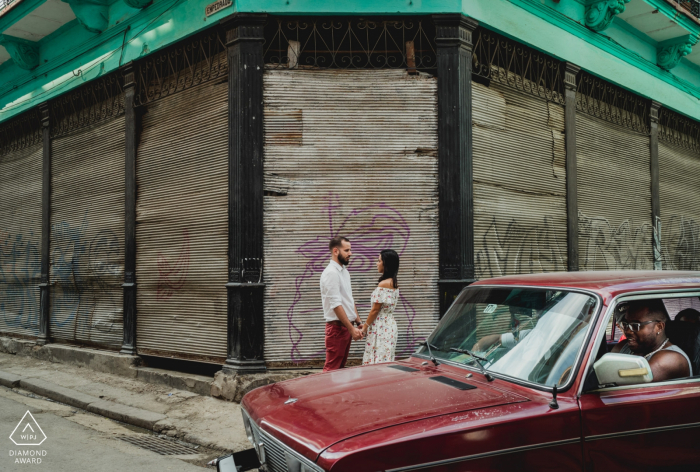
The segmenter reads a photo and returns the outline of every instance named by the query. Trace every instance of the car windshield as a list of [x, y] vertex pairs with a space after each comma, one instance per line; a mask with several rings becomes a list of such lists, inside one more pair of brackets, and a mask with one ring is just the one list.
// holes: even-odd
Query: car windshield
[[[432, 353], [435, 358], [477, 367], [471, 355], [451, 350], [468, 350], [487, 360], [481, 362], [488, 371], [547, 386], [566, 384], [571, 376], [575, 360], [584, 342], [588, 326], [593, 319], [596, 301], [592, 296], [571, 291], [530, 288], [471, 287], [462, 292], [428, 339]], [[429, 356], [428, 348], [424, 346], [417, 352]]]

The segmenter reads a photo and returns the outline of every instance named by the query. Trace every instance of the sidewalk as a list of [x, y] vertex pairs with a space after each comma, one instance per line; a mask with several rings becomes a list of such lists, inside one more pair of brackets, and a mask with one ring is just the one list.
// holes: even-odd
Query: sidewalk
[[9, 388], [24, 390], [104, 416], [206, 447], [221, 450], [237, 451], [250, 448], [243, 425], [239, 404], [163, 385], [152, 384], [139, 380], [60, 363], [53, 363], [30, 357], [0, 353], [0, 385]]

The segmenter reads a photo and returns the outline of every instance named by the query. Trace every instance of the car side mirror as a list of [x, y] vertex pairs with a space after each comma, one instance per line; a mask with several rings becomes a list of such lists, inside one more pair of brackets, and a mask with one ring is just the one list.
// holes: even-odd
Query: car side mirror
[[641, 356], [617, 353], [606, 353], [596, 362], [593, 367], [599, 382], [599, 388], [606, 387], [639, 384], [652, 382], [653, 375], [647, 359]]

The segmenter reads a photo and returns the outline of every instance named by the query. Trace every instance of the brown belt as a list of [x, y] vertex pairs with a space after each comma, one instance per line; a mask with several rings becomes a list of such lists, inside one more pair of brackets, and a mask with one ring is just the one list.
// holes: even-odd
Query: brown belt
[[332, 320], [334, 321], [328, 321], [325, 323], [336, 326], [340, 326], [340, 327], [344, 326], [341, 321], [337, 320]]

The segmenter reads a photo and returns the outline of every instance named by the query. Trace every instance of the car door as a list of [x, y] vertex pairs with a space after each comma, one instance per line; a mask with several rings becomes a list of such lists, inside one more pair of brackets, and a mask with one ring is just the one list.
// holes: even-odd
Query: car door
[[[627, 470], [631, 471], [686, 470], [700, 470], [700, 376], [690, 378], [654, 383], [606, 388], [584, 393], [580, 397], [584, 462], [587, 471]], [[670, 299], [663, 299], [670, 317], [674, 319], [678, 309], [672, 310], [671, 305], [682, 306], [682, 302], [690, 300], [685, 294], [669, 294]], [[605, 341], [614, 344], [611, 338], [615, 336], [615, 329], [608, 331]]]
[[676, 470], [686, 467], [700, 467], [700, 378], [690, 379], [638, 386], [616, 387], [583, 394], [581, 398], [582, 421], [584, 448], [584, 460], [588, 471], [628, 470], [637, 472], [641, 471]]

